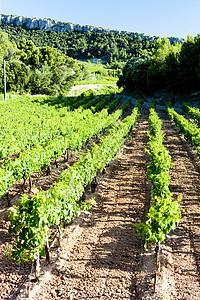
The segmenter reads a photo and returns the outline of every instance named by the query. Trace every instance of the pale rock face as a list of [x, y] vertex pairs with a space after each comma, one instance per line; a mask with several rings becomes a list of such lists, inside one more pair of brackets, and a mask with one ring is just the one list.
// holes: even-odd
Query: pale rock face
[[73, 24], [65, 22], [61, 22], [49, 19], [43, 19], [29, 18], [18, 16], [13, 16], [1, 15], [0, 13], [0, 21], [4, 24], [10, 24], [16, 26], [22, 26], [27, 29], [38, 29], [44, 31], [48, 31], [53, 30], [57, 32], [68, 32], [70, 33], [75, 30], [85, 32], [91, 31], [100, 32], [120, 32], [118, 31], [117, 31], [106, 29], [96, 27], [88, 25], [83, 25]]
[[32, 19], [32, 23], [31, 21], [29, 29], [39, 29], [39, 21], [36, 19]]
[[[100, 28], [101, 27], [96, 27], [88, 25], [83, 25], [73, 24], [65, 22], [61, 22], [49, 19], [45, 19], [29, 18], [20, 16], [4, 15], [0, 14], [0, 22], [3, 24], [10, 24], [16, 26], [22, 26], [27, 29], [38, 29], [44, 31], [48, 31], [53, 30], [56, 32], [64, 32], [62, 33], [68, 32], [70, 33], [75, 30], [77, 31], [86, 32], [90, 31], [107, 33], [105, 32], [121, 33], [126, 34], [132, 36], [138, 35], [139, 36], [143, 39], [148, 38], [154, 41], [154, 37], [146, 36], [143, 34], [139, 34], [131, 32], [113, 30]], [[168, 39], [172, 42], [176, 42], [180, 43], [184, 40], [177, 38], [170, 38]]]

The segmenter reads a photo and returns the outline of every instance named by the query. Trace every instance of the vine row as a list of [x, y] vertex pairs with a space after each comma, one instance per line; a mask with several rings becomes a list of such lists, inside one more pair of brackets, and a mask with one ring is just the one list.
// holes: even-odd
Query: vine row
[[163, 144], [164, 137], [164, 133], [161, 131], [162, 123], [157, 114], [154, 108], [150, 108], [149, 123], [150, 130], [148, 146], [149, 144], [149, 150], [146, 150], [150, 158], [150, 162], [147, 167], [147, 177], [152, 182], [153, 190], [149, 212], [148, 211], [146, 221], [133, 224], [137, 229], [138, 234], [142, 235], [145, 241], [145, 246], [150, 243], [157, 244], [157, 245], [164, 240], [167, 234], [178, 225], [181, 217], [181, 211], [179, 202], [181, 198], [180, 197], [176, 200], [172, 201], [172, 194], [169, 189], [169, 179], [170, 181], [169, 171], [172, 166], [171, 157], [168, 151]]
[[98, 146], [96, 143], [89, 151], [81, 156], [79, 161], [61, 173], [58, 179], [48, 191], [41, 191], [30, 200], [26, 194], [22, 195], [18, 206], [9, 210], [9, 217], [11, 221], [9, 229], [9, 233], [14, 235], [14, 241], [10, 252], [9, 257], [16, 260], [17, 262], [30, 260], [36, 260], [39, 264], [39, 256], [44, 250], [48, 248], [48, 231], [51, 225], [55, 225], [59, 227], [64, 223], [68, 223], [84, 208], [91, 207], [91, 202], [79, 204], [79, 200], [84, 192], [84, 186], [92, 182], [98, 171], [101, 172], [119, 150], [123, 143], [128, 133], [131, 129], [138, 118], [141, 103], [139, 103], [133, 110], [132, 114], [124, 119], [120, 124], [115, 126], [106, 137], [102, 138]]
[[[12, 160], [6, 160], [0, 167], [0, 196], [3, 196], [13, 184], [17, 181], [21, 179], [25, 180], [30, 177], [31, 173], [35, 171], [38, 172], [46, 169], [50, 166], [50, 162], [57, 159], [59, 157], [66, 151], [69, 149], [75, 149], [80, 150], [84, 142], [88, 141], [92, 136], [97, 134], [106, 128], [113, 125], [117, 121], [123, 112], [119, 110], [109, 116], [106, 110], [103, 110], [99, 113], [95, 114], [84, 114], [87, 116], [86, 120], [82, 120], [80, 124], [75, 123], [76, 119], [72, 122], [71, 126], [63, 129], [62, 131], [62, 135], [50, 140], [44, 145], [40, 145], [38, 144], [33, 147], [22, 152], [16, 159]], [[10, 204], [8, 201], [8, 205]]]
[[177, 126], [183, 134], [186, 140], [190, 142], [191, 144], [197, 151], [198, 156], [200, 156], [200, 131], [199, 127], [195, 124], [193, 120], [188, 120], [184, 118], [185, 117], [181, 115], [176, 112], [169, 104], [167, 107], [167, 111], [171, 119], [175, 122]]

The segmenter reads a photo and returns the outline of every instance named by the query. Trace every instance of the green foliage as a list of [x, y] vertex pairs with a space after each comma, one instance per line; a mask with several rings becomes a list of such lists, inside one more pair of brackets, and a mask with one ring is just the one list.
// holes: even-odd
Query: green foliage
[[[0, 55], [2, 52], [2, 57], [0, 56], [0, 64], [3, 64], [3, 56], [6, 57], [6, 69], [7, 91], [23, 92], [24, 91], [34, 94], [59, 95], [66, 95], [74, 84], [102, 83], [100, 84], [116, 84], [117, 80], [117, 76], [120, 72], [120, 70], [110, 69], [100, 64], [96, 65], [82, 62], [78, 62], [71, 58], [63, 54], [60, 50], [46, 46], [37, 48], [32, 40], [26, 40], [24, 37], [17, 42], [17, 46], [9, 42], [7, 34], [2, 31], [0, 39], [3, 42], [0, 45]], [[0, 69], [0, 91], [3, 91], [3, 66]]]
[[80, 85], [77, 90], [74, 91], [74, 95], [77, 96], [79, 96], [83, 94], [87, 93], [87, 95], [93, 94], [94, 95], [103, 95], [115, 93], [119, 93], [122, 92], [123, 88], [119, 89], [116, 85], [112, 84], [97, 84], [90, 87], [86, 86], [83, 85], [83, 86]]
[[75, 85], [79, 85], [84, 84], [82, 85], [91, 84], [116, 84], [118, 79], [118, 75], [122, 73], [122, 68], [111, 68], [107, 65], [99, 63], [95, 63], [80, 61], [76, 61], [78, 62], [79, 72], [79, 77], [75, 83]]
[[180, 54], [178, 68], [178, 74], [181, 84], [182, 84], [181, 89], [184, 92], [189, 92], [194, 91], [199, 89], [199, 82], [200, 84], [198, 73], [199, 75], [199, 66], [200, 68], [199, 61], [200, 50], [199, 45], [199, 36], [198, 36], [194, 39], [189, 35], [186, 42], [184, 43], [183, 43]]
[[[9, 257], [14, 259], [18, 262], [36, 259], [37, 255], [42, 252], [48, 229], [52, 225], [59, 225], [63, 222], [68, 223], [80, 212], [81, 208], [87, 206], [87, 204], [79, 206], [78, 202], [83, 193], [83, 186], [91, 183], [97, 172], [102, 170], [119, 150], [123, 142], [129, 131], [139, 117], [139, 104], [134, 109], [131, 115], [126, 118], [118, 125], [114, 126], [108, 135], [100, 141], [99, 145], [95, 144], [91, 150], [81, 156], [79, 160], [71, 167], [63, 171], [60, 175], [58, 179], [48, 191], [41, 191], [30, 199], [24, 194], [19, 202], [19, 206], [12, 208], [9, 213], [9, 217], [11, 221], [9, 229], [9, 233], [15, 236], [10, 252]], [[90, 207], [91, 203], [87, 203]]]
[[29, 82], [31, 76], [31, 72], [30, 67], [21, 61], [14, 59], [10, 59], [6, 64], [6, 78], [7, 78], [6, 82], [7, 90], [16, 92], [19, 91], [23, 91]]
[[148, 55], [147, 54], [139, 57], [134, 57], [130, 59], [124, 67], [123, 70], [123, 75], [119, 77], [118, 86], [121, 87], [125, 87], [131, 90], [140, 90], [145, 91], [147, 88], [147, 73], [151, 63], [151, 59], [153, 59]]
[[16, 48], [16, 47], [15, 43], [10, 42], [9, 38], [7, 33], [0, 31], [0, 63], [2, 63], [3, 58], [11, 57], [13, 52]]
[[[171, 118], [176, 124], [185, 137], [197, 151], [198, 155], [199, 158], [200, 156], [200, 131], [199, 127], [195, 124], [194, 120], [188, 120], [184, 118], [185, 117], [181, 115], [176, 112], [173, 108], [168, 105], [167, 108], [168, 113]], [[188, 114], [189, 113], [196, 118], [199, 116], [199, 113], [197, 109], [191, 108], [190, 108], [185, 102], [183, 107], [187, 110]]]
[[[4, 124], [4, 131], [7, 131], [9, 135], [5, 134], [5, 136], [1, 138], [1, 157], [5, 158], [9, 154], [13, 154], [13, 151], [21, 151], [25, 146], [28, 148], [23, 150], [16, 159], [12, 160], [8, 159], [3, 162], [0, 167], [0, 196], [4, 195], [14, 182], [30, 177], [31, 173], [35, 171], [38, 172], [45, 169], [49, 166], [51, 161], [56, 159], [64, 153], [65, 149], [81, 149], [82, 145], [94, 135], [111, 126], [118, 120], [122, 113], [121, 109], [110, 115], [108, 115], [107, 109], [105, 109], [98, 113], [94, 114], [89, 110], [85, 110], [79, 109], [78, 111], [68, 112], [65, 108], [56, 113], [53, 108], [37, 110], [36, 118], [34, 118], [34, 112], [30, 111], [26, 114], [24, 119], [20, 121], [16, 120], [12, 110], [13, 119], [12, 123]], [[3, 145], [8, 145], [6, 150]], [[28, 105], [24, 109], [29, 110]], [[9, 136], [10, 141], [6, 140]], [[12, 109], [8, 105], [8, 109]], [[32, 132], [32, 136], [28, 136]], [[110, 113], [109, 106], [108, 109]]]
[[176, 201], [172, 201], [171, 194], [166, 198], [158, 197], [156, 196], [152, 198], [152, 204], [147, 215], [147, 221], [142, 223], [134, 224], [137, 229], [138, 234], [142, 235], [145, 240], [145, 244], [151, 243], [156, 244], [163, 241], [168, 233], [172, 230], [176, 228], [176, 226], [179, 222], [181, 217], [179, 201], [181, 200], [180, 196]]
[[120, 106], [120, 109], [124, 112], [122, 113], [126, 112], [131, 104], [131, 98], [128, 98], [126, 102]]
[[199, 122], [200, 122], [200, 112], [199, 108], [192, 107], [187, 104], [187, 102], [183, 102], [182, 105], [183, 108], [186, 113]]
[[53, 31], [46, 32], [38, 30], [27, 30], [20, 27], [15, 27], [11, 25], [0, 25], [0, 29], [8, 34], [11, 41], [18, 43], [24, 36], [26, 40], [32, 40], [37, 47], [43, 47], [47, 46], [59, 49], [64, 54], [73, 58], [86, 60], [92, 58], [98, 58], [111, 64], [113, 68], [119, 69], [121, 68], [120, 61], [125, 61], [133, 56], [139, 56], [144, 49], [151, 49], [153, 42], [148, 36], [144, 39], [137, 35], [132, 36], [128, 34], [116, 33], [109, 32], [105, 33], [99, 32], [86, 32], [74, 31], [71, 33], [57, 33]]
[[[66, 56], [60, 51], [57, 49], [52, 48], [48, 46], [37, 48], [31, 40], [26, 41], [24, 37], [15, 45], [9, 41], [7, 36], [4, 32], [0, 32], [0, 66], [3, 61], [3, 55], [6, 59], [6, 71], [7, 91], [25, 91], [33, 93], [31, 94], [63, 95], [67, 93], [74, 84], [75, 80], [79, 78], [80, 73], [80, 69], [77, 63], [73, 59]], [[3, 69], [1, 66], [0, 71], [0, 91], [3, 91]]]
[[169, 190], [169, 179], [170, 181], [169, 171], [172, 166], [171, 159], [169, 153], [163, 145], [164, 134], [161, 132], [162, 123], [157, 114], [154, 108], [150, 108], [149, 123], [151, 135], [149, 133], [149, 150], [146, 150], [150, 157], [150, 162], [147, 167], [147, 176], [149, 180], [151, 180], [153, 187], [153, 193], [151, 201], [151, 205], [148, 213], [147, 214], [147, 219], [145, 222], [141, 222], [137, 224], [133, 224], [137, 229], [138, 234], [142, 235], [145, 241], [145, 245], [149, 243], [158, 243], [164, 240], [166, 235], [173, 229], [174, 229], [179, 222], [181, 217], [181, 212], [179, 201], [181, 200], [180, 196], [177, 200], [172, 201], [172, 194]]
[[128, 61], [123, 69], [123, 76], [119, 77], [118, 86], [123, 86], [132, 90], [138, 90], [149, 93], [158, 91], [164, 89], [178, 93], [190, 93], [199, 90], [200, 80], [200, 65], [199, 61], [200, 51], [200, 37], [199, 35], [194, 38], [188, 36], [187, 40], [182, 43], [184, 44], [175, 44], [171, 45], [168, 39], [165, 38], [156, 40], [151, 50], [139, 59], [134, 57]]

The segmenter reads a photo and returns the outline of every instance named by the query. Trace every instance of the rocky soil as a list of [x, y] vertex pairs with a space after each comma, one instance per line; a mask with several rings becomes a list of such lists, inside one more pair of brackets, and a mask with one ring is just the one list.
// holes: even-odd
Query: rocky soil
[[0, 299], [22, 299], [27, 297], [28, 286], [31, 286], [30, 295], [33, 299], [41, 300], [46, 299], [160, 299], [200, 299], [200, 192], [200, 181], [195, 158], [191, 150], [184, 141], [174, 125], [167, 118], [164, 109], [160, 108], [160, 115], [163, 121], [163, 129], [166, 134], [165, 139], [165, 145], [170, 152], [174, 166], [171, 172], [170, 190], [174, 193], [175, 198], [182, 193], [182, 218], [178, 227], [168, 235], [166, 239], [161, 245], [161, 271], [158, 277], [158, 283], [156, 287], [156, 293], [153, 294], [155, 274], [155, 258], [154, 247], [144, 250], [142, 240], [131, 223], [138, 222], [139, 218], [143, 220], [149, 208], [151, 192], [151, 186], [146, 177], [146, 166], [148, 162], [148, 157], [144, 150], [147, 146], [148, 138], [146, 132], [148, 128], [148, 106], [144, 105], [141, 117], [117, 157], [106, 170], [106, 173], [98, 178], [99, 185], [93, 195], [89, 190], [87, 197], [95, 197], [96, 203], [90, 211], [77, 218], [74, 223], [66, 228], [60, 249], [56, 247], [56, 241], [52, 246], [52, 264], [44, 268], [46, 271], [42, 273], [40, 284], [29, 284], [32, 264], [26, 263], [18, 265], [14, 262], [8, 260], [5, 251], [11, 242], [11, 237], [7, 234], [8, 221], [6, 214], [1, 215], [0, 224]]

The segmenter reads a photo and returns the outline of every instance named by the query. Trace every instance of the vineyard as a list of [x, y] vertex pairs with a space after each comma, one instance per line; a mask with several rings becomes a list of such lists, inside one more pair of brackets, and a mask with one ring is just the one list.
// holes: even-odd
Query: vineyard
[[0, 110], [1, 119], [0, 154], [0, 280], [1, 286], [0, 299], [159, 299], [200, 299], [200, 212], [199, 197], [200, 183], [199, 179], [200, 133], [200, 110], [185, 102], [178, 109], [169, 102], [164, 106], [157, 105], [156, 101], [146, 102], [123, 95], [114, 93], [110, 95], [66, 97], [40, 97], [23, 96], [1, 103]]

